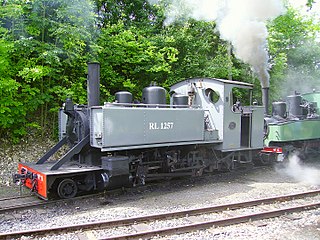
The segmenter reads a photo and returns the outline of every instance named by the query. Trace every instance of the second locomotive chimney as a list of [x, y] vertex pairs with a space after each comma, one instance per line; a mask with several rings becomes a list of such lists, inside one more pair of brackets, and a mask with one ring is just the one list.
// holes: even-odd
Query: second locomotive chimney
[[262, 90], [262, 100], [264, 108], [264, 114], [267, 115], [269, 114], [268, 110], [269, 98], [269, 88], [267, 87], [263, 87]]
[[96, 62], [91, 62], [93, 63], [88, 63], [88, 68], [87, 87], [87, 95], [88, 107], [94, 106], [98, 106], [100, 103], [100, 64]]

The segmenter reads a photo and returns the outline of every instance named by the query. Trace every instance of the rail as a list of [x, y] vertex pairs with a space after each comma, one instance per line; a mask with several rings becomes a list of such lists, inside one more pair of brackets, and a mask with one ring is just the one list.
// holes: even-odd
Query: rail
[[[30, 235], [34, 236], [52, 233], [60, 234], [79, 230], [98, 229], [131, 225], [135, 225], [141, 223], [179, 218], [183, 218], [202, 214], [206, 214], [245, 208], [251, 207], [259, 205], [263, 205], [263, 210], [267, 206], [264, 204], [271, 204], [277, 202], [282, 202], [309, 197], [317, 196], [320, 194], [320, 190], [313, 191], [279, 196], [242, 202], [220, 205], [174, 212], [169, 212], [160, 214], [143, 216], [105, 221], [86, 223], [75, 225], [63, 226], [50, 228], [26, 230], [24, 231], [0, 233], [0, 238], [8, 238], [26, 236]], [[241, 223], [249, 221], [274, 217], [289, 213], [307, 210], [320, 207], [320, 202], [313, 201], [312, 203], [302, 204], [295, 206], [272, 210], [265, 210], [245, 215], [235, 216], [230, 216], [230, 214], [225, 214], [228, 216], [222, 218], [203, 222], [186, 224], [181, 226], [164, 228], [122, 235], [113, 235], [103, 237], [103, 239], [121, 239], [142, 238], [159, 235], [183, 233], [197, 229], [202, 229], [214, 226], [224, 226]]]

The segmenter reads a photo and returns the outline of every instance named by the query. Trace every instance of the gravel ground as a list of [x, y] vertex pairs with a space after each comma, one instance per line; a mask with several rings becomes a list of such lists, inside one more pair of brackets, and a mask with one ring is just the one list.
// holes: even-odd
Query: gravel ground
[[[318, 189], [318, 180], [312, 181], [308, 178], [304, 179], [300, 177], [309, 174], [312, 169], [313, 178], [319, 178], [320, 163], [310, 166], [300, 166], [295, 169], [266, 167], [262, 168], [255, 168], [234, 173], [228, 173], [191, 179], [185, 179], [157, 182], [141, 188], [129, 189], [94, 199], [79, 200], [36, 209], [32, 209], [15, 212], [5, 215], [0, 213], [0, 232], [12, 231], [35, 228], [74, 224], [82, 222], [105, 220], [186, 209], [247, 200]], [[320, 239], [320, 209], [316, 209], [305, 212], [292, 214], [293, 217], [282, 217], [225, 227], [220, 227], [173, 236], [161, 237], [155, 237], [154, 239], [276, 239]], [[11, 173], [15, 171], [17, 162], [24, 159], [29, 160], [37, 159], [53, 142], [47, 142], [40, 147], [30, 143], [24, 143], [19, 146], [10, 146], [0, 152], [1, 185], [0, 197], [17, 194], [20, 188], [10, 185]], [[58, 239], [77, 239], [79, 235], [91, 236], [92, 232], [63, 235]], [[57, 237], [48, 236], [42, 239], [57, 239]], [[293, 170], [297, 170], [297, 174], [292, 174]], [[33, 239], [26, 237], [22, 239]]]
[[35, 161], [41, 157], [49, 148], [55, 144], [54, 142], [48, 139], [40, 142], [38, 139], [33, 139], [29, 140], [21, 141], [21, 144], [13, 145], [8, 142], [4, 140], [0, 141], [0, 186], [11, 186], [12, 179], [11, 174], [17, 170], [17, 166], [18, 162], [31, 162]]

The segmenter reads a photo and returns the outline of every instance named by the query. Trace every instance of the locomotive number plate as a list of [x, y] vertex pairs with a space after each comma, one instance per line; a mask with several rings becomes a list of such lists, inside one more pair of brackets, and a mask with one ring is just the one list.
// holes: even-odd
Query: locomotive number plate
[[149, 130], [166, 130], [173, 129], [174, 127], [174, 122], [149, 122]]

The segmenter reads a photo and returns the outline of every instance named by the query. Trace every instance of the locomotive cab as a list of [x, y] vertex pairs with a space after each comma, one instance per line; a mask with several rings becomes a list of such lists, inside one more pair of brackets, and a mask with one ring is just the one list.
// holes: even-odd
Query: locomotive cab
[[171, 87], [171, 92], [181, 95], [189, 95], [189, 106], [200, 106], [205, 112], [206, 124], [214, 130], [218, 131], [219, 140], [223, 141], [216, 149], [223, 151], [229, 151], [251, 149], [261, 149], [263, 146], [263, 107], [255, 105], [244, 106], [238, 101], [234, 103], [233, 98], [233, 89], [244, 89], [249, 91], [251, 104], [251, 93], [253, 85], [247, 83], [218, 79], [202, 78], [200, 79], [190, 79], [179, 83]]

